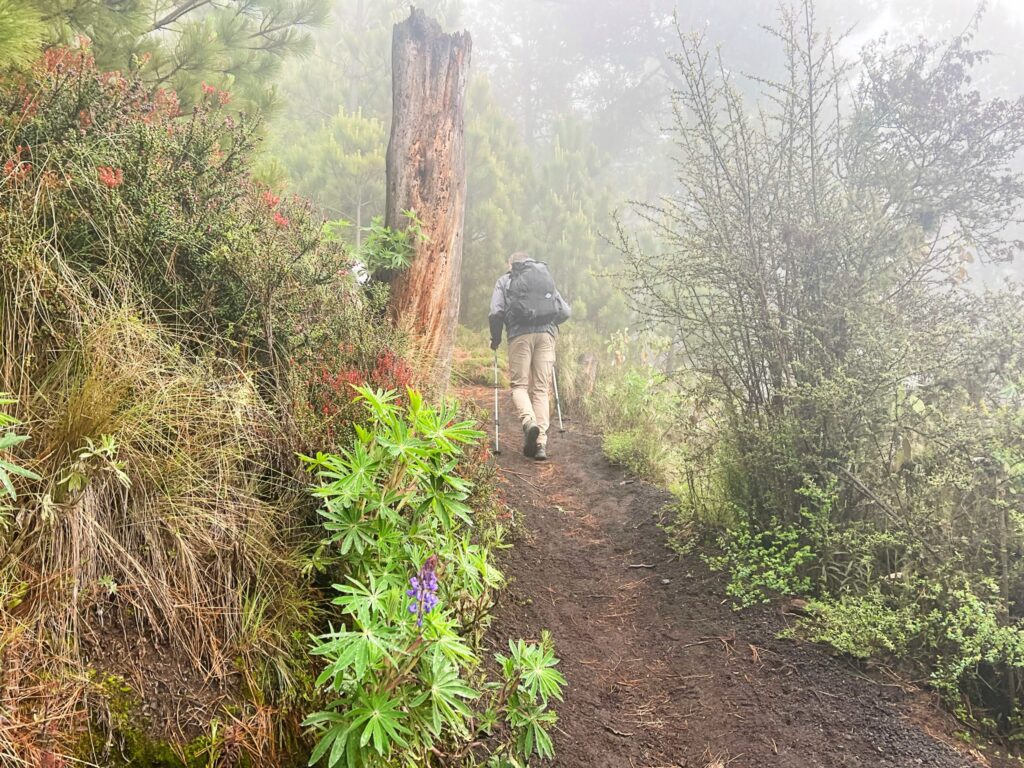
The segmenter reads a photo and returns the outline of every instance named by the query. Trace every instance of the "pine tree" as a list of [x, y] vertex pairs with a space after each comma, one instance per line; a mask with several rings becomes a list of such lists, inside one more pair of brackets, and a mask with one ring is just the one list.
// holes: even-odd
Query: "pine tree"
[[274, 155], [280, 162], [296, 192], [313, 197], [330, 218], [343, 219], [352, 224], [351, 239], [358, 247], [362, 230], [372, 218], [383, 213], [384, 203], [386, 128], [382, 121], [359, 113], [349, 114], [341, 108], [331, 120], [321, 120], [318, 128], [312, 131], [297, 121], [288, 121], [277, 126], [271, 139]]
[[620, 328], [629, 323], [626, 302], [610, 274], [619, 265], [619, 253], [603, 239], [613, 228], [614, 197], [608, 177], [609, 163], [595, 147], [585, 123], [576, 118], [564, 118], [555, 125], [551, 144], [541, 152], [532, 197], [535, 202], [528, 225], [535, 243], [532, 248], [540, 258], [548, 262], [556, 275], [563, 295], [573, 304], [574, 319], [587, 321], [605, 333]]
[[471, 85], [467, 121], [467, 202], [463, 259], [461, 321], [473, 327], [485, 327], [491, 291], [495, 280], [507, 267], [507, 259], [512, 252], [532, 247], [537, 241], [527, 232], [525, 217], [529, 212], [529, 193], [533, 183], [532, 160], [515, 124], [504, 114], [485, 79], [478, 79]]
[[50, 22], [49, 39], [70, 45], [80, 36], [88, 39], [98, 64], [107, 70], [136, 71], [153, 86], [174, 89], [185, 106], [200, 98], [203, 83], [229, 94], [240, 108], [269, 108], [275, 103], [274, 81], [285, 58], [308, 50], [311, 30], [322, 24], [327, 16], [329, 0], [232, 0], [223, 4], [208, 0], [136, 0], [124, 3], [110, 3], [99, 0], [28, 0], [28, 4]]

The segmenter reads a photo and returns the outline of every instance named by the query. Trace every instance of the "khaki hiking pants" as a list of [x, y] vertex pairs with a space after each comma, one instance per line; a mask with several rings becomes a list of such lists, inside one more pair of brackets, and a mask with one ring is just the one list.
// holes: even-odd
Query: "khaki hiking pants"
[[536, 423], [540, 430], [538, 445], [546, 445], [550, 416], [549, 393], [555, 361], [555, 339], [553, 335], [543, 332], [520, 335], [511, 340], [508, 347], [509, 367], [512, 400], [517, 414], [524, 428], [531, 421]]

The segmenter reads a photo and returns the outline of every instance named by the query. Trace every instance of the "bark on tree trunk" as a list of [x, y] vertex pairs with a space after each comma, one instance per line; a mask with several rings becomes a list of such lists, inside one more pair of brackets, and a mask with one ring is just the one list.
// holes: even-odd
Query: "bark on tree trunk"
[[471, 48], [469, 33], [445, 34], [438, 23], [414, 7], [409, 18], [395, 26], [393, 37], [393, 119], [387, 155], [386, 225], [401, 230], [409, 224], [402, 212], [413, 209], [421, 222], [424, 238], [414, 244], [415, 254], [410, 267], [390, 278], [391, 292], [390, 308], [393, 318], [414, 332], [422, 352], [433, 362], [435, 383], [444, 388], [449, 378], [460, 299], [460, 279], [466, 187], [464, 132], [464, 107]]

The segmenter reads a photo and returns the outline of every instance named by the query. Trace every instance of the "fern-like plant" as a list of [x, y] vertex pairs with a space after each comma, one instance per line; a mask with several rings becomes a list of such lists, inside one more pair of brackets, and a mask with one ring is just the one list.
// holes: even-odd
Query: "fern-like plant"
[[[0, 437], [0, 504], [2, 504], [6, 495], [13, 502], [18, 498], [11, 476], [18, 476], [32, 480], [40, 480], [39, 476], [18, 464], [4, 458], [14, 448], [30, 439], [28, 435], [20, 435], [8, 428], [19, 426], [20, 422], [4, 410], [0, 411], [0, 429], [6, 430]], [[17, 402], [6, 394], [0, 393], [0, 409], [6, 408]]]
[[401, 406], [397, 393], [356, 388], [370, 419], [347, 451], [304, 459], [321, 481], [314, 493], [324, 500], [321, 512], [328, 533], [318, 560], [338, 567], [345, 578], [335, 585], [339, 625], [316, 639], [312, 653], [327, 662], [316, 684], [330, 697], [330, 704], [305, 720], [320, 736], [309, 762], [353, 768], [399, 765], [429, 766], [443, 753], [451, 764], [475, 764], [485, 742], [491, 759], [504, 759], [504, 765], [524, 765], [531, 755], [549, 759], [554, 751], [548, 731], [557, 717], [548, 707], [550, 700], [560, 698], [563, 680], [549, 635], [538, 644], [512, 642], [509, 656], [498, 656], [501, 680], [485, 681], [475, 646], [466, 636], [504, 580], [489, 558], [493, 538], [475, 543], [468, 533], [474, 513], [467, 503], [472, 486], [458, 474], [463, 449], [484, 437], [471, 422], [458, 420], [452, 407], [431, 408], [411, 389]]

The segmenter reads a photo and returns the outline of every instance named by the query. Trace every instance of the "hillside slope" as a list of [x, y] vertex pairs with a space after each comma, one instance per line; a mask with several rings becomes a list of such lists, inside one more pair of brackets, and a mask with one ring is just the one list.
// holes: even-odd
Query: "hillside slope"
[[[541, 465], [521, 456], [521, 441], [506, 397], [502, 397], [503, 452], [499, 458], [508, 503], [522, 515], [523, 536], [503, 564], [512, 583], [497, 612], [494, 642], [500, 647], [506, 637], [533, 637], [550, 628], [569, 683], [555, 741], [559, 768], [779, 767], [842, 766], [963, 768], [993, 764], [957, 745], [951, 734], [955, 723], [932, 707], [924, 694], [874, 680], [817, 647], [775, 639], [787, 617], [769, 609], [735, 613], [726, 602], [722, 585], [697, 557], [680, 559], [664, 546], [657, 515], [672, 498], [650, 485], [632, 480], [602, 457], [599, 437], [573, 430], [550, 436], [551, 461]], [[462, 393], [486, 408], [493, 404], [491, 390], [480, 388]]]

